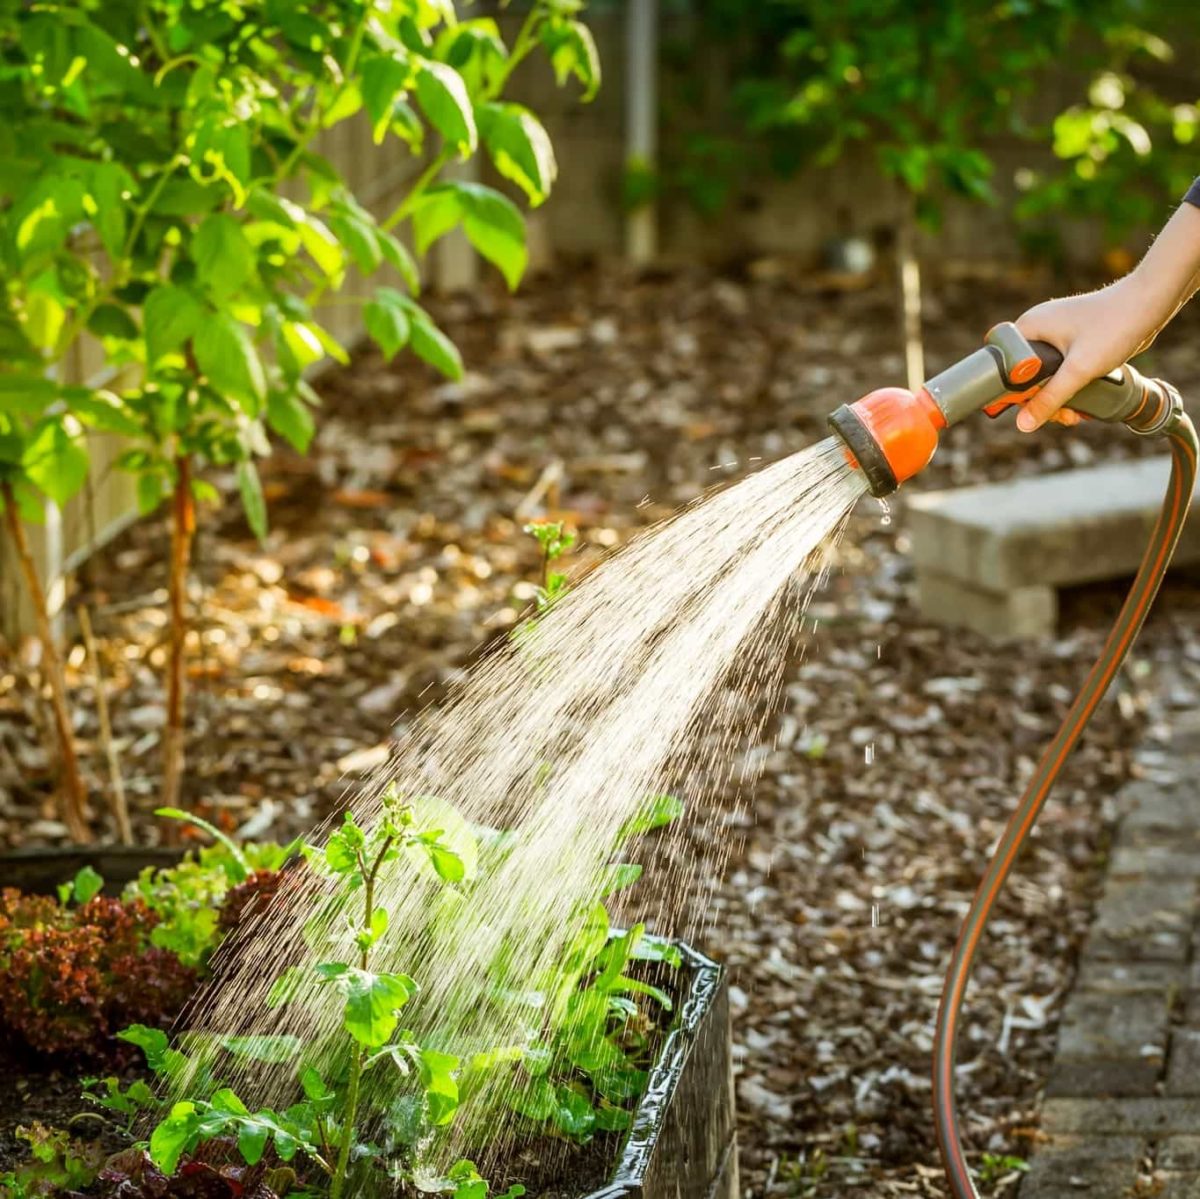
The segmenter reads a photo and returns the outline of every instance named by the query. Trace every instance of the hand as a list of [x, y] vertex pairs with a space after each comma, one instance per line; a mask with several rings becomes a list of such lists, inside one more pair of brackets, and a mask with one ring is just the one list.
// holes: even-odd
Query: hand
[[1047, 341], [1064, 353], [1064, 363], [1036, 395], [1023, 406], [1016, 420], [1019, 430], [1032, 432], [1051, 419], [1064, 424], [1077, 424], [1081, 415], [1063, 407], [1085, 385], [1128, 361], [1150, 345], [1175, 307], [1164, 314], [1161, 297], [1148, 294], [1136, 271], [1099, 290], [1075, 296], [1051, 300], [1029, 309], [1015, 322], [1027, 339]]

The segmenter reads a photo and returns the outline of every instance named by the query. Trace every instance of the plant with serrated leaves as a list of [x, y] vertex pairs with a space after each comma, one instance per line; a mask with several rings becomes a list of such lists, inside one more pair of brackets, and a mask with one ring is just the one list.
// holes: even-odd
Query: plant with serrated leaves
[[[535, 0], [510, 46], [490, 17], [459, 21], [452, 0], [242, 0], [146, 0], [136, 5], [32, 5], [0, 0], [0, 87], [6, 118], [0, 133], [0, 247], [5, 283], [0, 302], [0, 499], [19, 545], [18, 513], [34, 517], [42, 495], [61, 505], [83, 485], [88, 467], [87, 429], [120, 434], [134, 443], [119, 464], [134, 473], [143, 512], [169, 502], [172, 529], [163, 800], [176, 804], [183, 768], [185, 593], [198, 501], [217, 497], [198, 472], [209, 463], [235, 472], [250, 528], [262, 537], [267, 517], [255, 460], [268, 452], [271, 430], [302, 451], [312, 438], [314, 397], [304, 373], [328, 356], [345, 362], [347, 352], [316, 318], [317, 303], [328, 296], [360, 308], [366, 328], [388, 358], [406, 347], [450, 377], [462, 373], [460, 355], [417, 300], [419, 270], [399, 235], [409, 228], [420, 253], [456, 226], [514, 287], [526, 263], [523, 217], [509, 197], [482, 184], [441, 181], [444, 166], [485, 149], [499, 172], [536, 205], [546, 198], [557, 172], [549, 139], [533, 113], [502, 98], [512, 72], [540, 46], [562, 82], [576, 76], [591, 95], [600, 78], [592, 38], [577, 18], [578, 0]], [[368, 210], [316, 145], [319, 134], [352, 119], [369, 122], [375, 142], [396, 138], [427, 160], [402, 203], [382, 220]], [[63, 387], [56, 377], [84, 334], [98, 338], [115, 379], [105, 388]], [[82, 785], [74, 768], [61, 674], [48, 657], [73, 835], [85, 836]], [[52, 649], [44, 595], [30, 561], [26, 574], [48, 655]], [[351, 269], [368, 279], [387, 268], [392, 281], [359, 293], [342, 288]]]
[[[341, 1199], [352, 1172], [380, 1156], [378, 1149], [359, 1140], [360, 1096], [364, 1075], [386, 1065], [412, 1080], [420, 1097], [423, 1117], [431, 1127], [450, 1122], [458, 1105], [457, 1058], [420, 1045], [409, 1031], [399, 1028], [399, 1014], [418, 988], [407, 974], [373, 970], [372, 953], [389, 928], [388, 911], [375, 901], [380, 871], [393, 861], [421, 859], [444, 884], [453, 885], [464, 879], [465, 865], [439, 829], [419, 826], [410, 807], [389, 792], [381, 821], [366, 832], [348, 812], [323, 847], [305, 846], [309, 866], [335, 883], [334, 898], [316, 922], [327, 930], [334, 921], [349, 920], [355, 953], [351, 960], [329, 959], [287, 969], [272, 988], [271, 1005], [287, 1003], [308, 983], [338, 993], [342, 1018], [339, 1044], [306, 1046], [294, 1037], [223, 1037], [192, 1058], [149, 1029], [129, 1029], [121, 1036], [143, 1047], [152, 1068], [177, 1082], [185, 1077], [189, 1098], [175, 1101], [151, 1134], [149, 1149], [154, 1164], [169, 1176], [182, 1156], [215, 1137], [234, 1136], [248, 1165], [257, 1165], [268, 1145], [286, 1163], [301, 1152], [326, 1177], [330, 1196]], [[217, 1082], [213, 1048], [248, 1059], [278, 1062], [298, 1059], [298, 1081], [305, 1098], [281, 1112], [270, 1109], [251, 1111], [231, 1089]], [[451, 1178], [444, 1190], [469, 1196], [478, 1176], [471, 1167], [471, 1178]], [[127, 1092], [99, 1095], [101, 1105], [120, 1112], [132, 1101]], [[324, 1071], [311, 1063], [315, 1059], [327, 1064]]]

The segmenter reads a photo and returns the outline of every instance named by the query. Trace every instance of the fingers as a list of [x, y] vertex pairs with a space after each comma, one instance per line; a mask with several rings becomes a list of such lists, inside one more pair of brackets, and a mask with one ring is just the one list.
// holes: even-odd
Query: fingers
[[1017, 427], [1024, 432], [1034, 432], [1059, 411], [1090, 379], [1088, 372], [1073, 364], [1069, 356], [1058, 371], [1049, 379], [1040, 392], [1025, 404], [1017, 418]]

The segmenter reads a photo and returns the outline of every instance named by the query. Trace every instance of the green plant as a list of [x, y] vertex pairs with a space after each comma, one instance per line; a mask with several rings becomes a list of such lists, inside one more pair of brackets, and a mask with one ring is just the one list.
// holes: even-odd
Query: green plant
[[[468, 1162], [442, 1176], [429, 1173], [420, 1152], [432, 1136], [458, 1118], [499, 1070], [512, 1072], [505, 1101], [530, 1124], [578, 1140], [629, 1126], [629, 1103], [642, 1092], [657, 1022], [639, 1000], [670, 1013], [670, 995], [635, 965], [659, 971], [678, 965], [678, 951], [638, 927], [614, 934], [602, 903], [572, 915], [576, 935], [546, 978], [516, 982], [506, 975], [503, 951], [493, 964], [488, 1002], [505, 1004], [518, 1044], [456, 1050], [434, 1026], [419, 1035], [401, 1025], [400, 1014], [419, 987], [420, 959], [410, 973], [378, 972], [372, 957], [388, 934], [389, 914], [376, 900], [383, 871], [402, 870], [435, 880], [453, 910], [470, 910], [474, 886], [501, 865], [515, 844], [515, 834], [473, 833], [449, 806], [428, 796], [407, 804], [394, 790], [385, 796], [384, 816], [376, 828], [366, 831], [348, 814], [323, 847], [305, 847], [307, 864], [333, 887], [306, 923], [306, 938], [312, 959], [284, 970], [271, 989], [270, 1006], [300, 1003], [331, 988], [339, 994], [341, 1029], [306, 1042], [294, 1036], [217, 1037], [183, 1033], [176, 1049], [158, 1029], [134, 1027], [120, 1036], [144, 1049], [151, 1068], [165, 1077], [177, 1099], [164, 1110], [144, 1087], [123, 1088], [115, 1078], [90, 1085], [94, 1100], [126, 1121], [146, 1106], [160, 1115], [148, 1149], [154, 1166], [168, 1176], [212, 1138], [232, 1137], [249, 1165], [256, 1165], [269, 1147], [284, 1163], [307, 1159], [335, 1197], [366, 1185], [382, 1170], [425, 1191], [484, 1199], [487, 1186]], [[285, 1108], [251, 1110], [220, 1080], [226, 1056], [294, 1065], [300, 1098]], [[649, 799], [621, 831], [620, 844], [675, 819], [681, 806], [670, 796]], [[608, 868], [602, 885], [609, 893], [637, 881], [641, 867], [620, 862]], [[356, 952], [351, 960], [328, 957], [331, 934], [350, 923]], [[430, 897], [430, 938], [442, 936], [436, 889]], [[486, 1108], [479, 1111], [482, 1145], [493, 1134]], [[382, 1145], [363, 1138], [361, 1126], [386, 1130]], [[383, 1072], [383, 1083], [364, 1092], [364, 1078]]]
[[103, 1150], [96, 1144], [76, 1142], [63, 1130], [50, 1128], [36, 1122], [28, 1127], [18, 1127], [15, 1134], [29, 1146], [31, 1160], [15, 1170], [0, 1173], [0, 1199], [31, 1199], [35, 1197], [56, 1195], [85, 1186], [93, 1180], [104, 1158]]
[[1101, 222], [1107, 242], [1115, 245], [1132, 230], [1158, 227], [1166, 203], [1182, 195], [1194, 176], [1200, 108], [1188, 83], [1174, 87], [1162, 78], [1163, 69], [1174, 57], [1173, 47], [1153, 30], [1167, 29], [1182, 42], [1200, 35], [1200, 21], [1193, 10], [1159, 4], [1147, 4], [1109, 3], [1102, 11], [1107, 19], [1096, 26], [1097, 36], [1077, 64], [1089, 74], [1086, 95], [1057, 115], [1048, 129], [1053, 151], [1062, 164], [1060, 170], [1026, 169], [1017, 176], [1022, 193], [1015, 212], [1034, 237], [1047, 234], [1063, 217], [1091, 217]]
[[523, 531], [535, 538], [542, 552], [542, 563], [540, 580], [535, 595], [536, 615], [546, 612], [567, 589], [567, 574], [553, 569], [553, 564], [573, 548], [577, 540], [577, 532], [566, 528], [562, 521], [540, 521], [525, 525]]
[[981, 1183], [988, 1188], [993, 1188], [1007, 1175], [1028, 1171], [1029, 1163], [1022, 1157], [1011, 1155], [1001, 1155], [984, 1151], [980, 1158], [978, 1174]]
[[218, 843], [188, 853], [176, 867], [145, 868], [123, 893], [127, 900], [140, 900], [159, 920], [150, 933], [151, 944], [174, 952], [186, 965], [202, 969], [225, 934], [233, 930], [250, 901], [265, 904], [278, 884], [278, 873], [299, 848], [299, 841], [283, 847], [273, 842], [237, 843], [208, 822], [174, 809], [158, 809], [156, 815], [201, 827]]
[[[354, 0], [250, 0], [232, 7], [221, 0], [146, 0], [136, 5], [28, 5], [9, 0], [0, 5], [0, 90], [6, 117], [0, 137], [0, 248], [6, 282], [0, 301], [0, 504], [20, 548], [19, 512], [33, 518], [43, 495], [61, 504], [82, 486], [88, 469], [87, 428], [117, 433], [133, 442], [119, 464], [136, 475], [139, 505], [145, 513], [168, 501], [172, 534], [168, 579], [170, 629], [162, 795], [167, 806], [176, 804], [183, 768], [185, 593], [198, 501], [218, 498], [199, 472], [208, 463], [234, 470], [250, 528], [263, 536], [267, 518], [255, 460], [269, 451], [269, 430], [303, 451], [313, 435], [315, 397], [303, 373], [327, 356], [344, 361], [347, 353], [317, 320], [316, 305], [328, 295], [360, 308], [367, 329], [388, 358], [406, 346], [446, 375], [461, 373], [459, 354], [417, 301], [419, 271], [398, 233], [407, 224], [421, 253], [456, 226], [514, 287], [525, 267], [524, 218], [509, 197], [482, 184], [438, 181], [446, 164], [485, 149], [501, 175], [537, 204], [548, 194], [556, 171], [550, 140], [532, 112], [502, 99], [509, 77], [538, 47], [543, 48], [560, 81], [576, 76], [591, 95], [599, 80], [594, 46], [574, 0], [535, 0], [510, 47], [490, 17], [459, 21], [451, 1], [401, 0], [388, 6]], [[395, 137], [428, 160], [402, 203], [383, 221], [371, 214], [316, 145], [318, 134], [351, 119], [369, 121], [376, 143]], [[40, 583], [28, 554], [21, 555], [47, 653], [73, 835], [85, 836], [83, 787], [70, 744], [70, 722]], [[85, 333], [100, 341], [109, 367], [138, 375], [107, 390], [64, 386], [54, 377]], [[343, 291], [350, 269], [368, 278], [387, 266], [402, 285]]]

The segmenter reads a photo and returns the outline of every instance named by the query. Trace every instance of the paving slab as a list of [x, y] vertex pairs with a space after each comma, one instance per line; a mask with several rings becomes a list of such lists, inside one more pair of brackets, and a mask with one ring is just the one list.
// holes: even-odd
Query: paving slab
[[1138, 1174], [1141, 1161], [1147, 1154], [1147, 1141], [1136, 1137], [1066, 1137], [1056, 1138], [1034, 1157], [1020, 1187], [1020, 1199], [1061, 1199], [1065, 1195], [1077, 1194], [1088, 1199], [1125, 1199]]
[[1200, 721], [1200, 713], [1186, 715], [1179, 743], [1153, 744], [1136, 756], [1141, 777], [1126, 784], [1115, 798], [1120, 817], [1105, 877], [1072, 990], [1063, 1002], [1055, 1057], [1041, 1108], [1041, 1127], [1048, 1140], [1039, 1146], [1019, 1189], [1019, 1199], [1052, 1199], [1079, 1194], [1087, 1199], [1127, 1199], [1143, 1194], [1161, 1199], [1200, 1199]]

